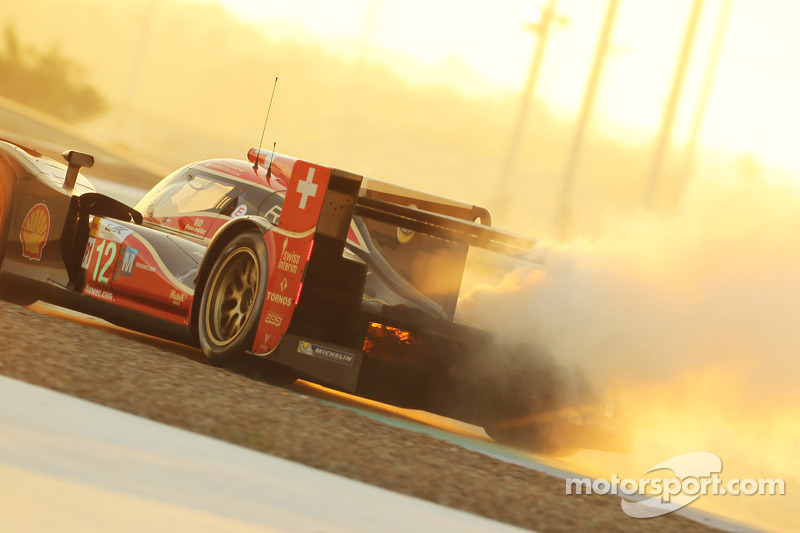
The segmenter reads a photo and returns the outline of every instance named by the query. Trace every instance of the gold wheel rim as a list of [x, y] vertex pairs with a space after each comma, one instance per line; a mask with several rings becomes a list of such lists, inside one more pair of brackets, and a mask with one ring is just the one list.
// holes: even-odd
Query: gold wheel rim
[[258, 262], [254, 253], [249, 247], [240, 247], [227, 256], [211, 281], [206, 316], [206, 330], [212, 342], [219, 347], [224, 347], [235, 341], [245, 328], [252, 311], [259, 284]]

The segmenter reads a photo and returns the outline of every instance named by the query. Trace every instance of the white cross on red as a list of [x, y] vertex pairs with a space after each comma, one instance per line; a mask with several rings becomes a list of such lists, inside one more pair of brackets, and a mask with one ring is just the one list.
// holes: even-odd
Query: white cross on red
[[299, 205], [301, 209], [305, 209], [309, 197], [315, 197], [319, 186], [313, 182], [315, 170], [313, 167], [309, 169], [306, 180], [299, 181], [297, 185], [297, 192], [301, 194], [301, 199]]

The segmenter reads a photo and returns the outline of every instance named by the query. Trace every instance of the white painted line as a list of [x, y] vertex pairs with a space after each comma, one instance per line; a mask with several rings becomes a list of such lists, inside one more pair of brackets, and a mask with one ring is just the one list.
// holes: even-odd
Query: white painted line
[[438, 532], [507, 532], [524, 530], [406, 496], [175, 428], [38, 387], [0, 376], [0, 512], [4, 530], [17, 532], [70, 531], [132, 531], [161, 530], [198, 532], [265, 531], [331, 532], [335, 531]]

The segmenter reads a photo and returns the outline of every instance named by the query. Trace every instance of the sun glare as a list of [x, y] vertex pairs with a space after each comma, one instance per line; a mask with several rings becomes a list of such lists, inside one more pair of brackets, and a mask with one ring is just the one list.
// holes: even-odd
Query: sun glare
[[[529, 21], [540, 20], [545, 0], [515, 0], [479, 7], [454, 0], [344, 0], [334, 3], [311, 0], [286, 1], [216, 0], [243, 18], [268, 26], [273, 34], [297, 35], [304, 32], [308, 37], [330, 43], [349, 54], [366, 54], [370, 60], [396, 64], [412, 80], [448, 84], [470, 94], [520, 90], [538, 37]], [[800, 45], [791, 23], [800, 17], [800, 4], [789, 2], [736, 2], [733, 9], [704, 130], [704, 143], [717, 148], [757, 154], [770, 162], [792, 170], [800, 170], [792, 140], [796, 122], [800, 120], [794, 104], [800, 81], [791, 65]], [[691, 0], [675, 2], [627, 2], [619, 9], [595, 118], [602, 126], [652, 131], [658, 126], [691, 6]], [[564, 23], [555, 26], [536, 95], [568, 116], [578, 110], [605, 5], [592, 0], [563, 0], [556, 5]], [[675, 133], [685, 140], [690, 125], [723, 0], [705, 2]], [[404, 57], [417, 63], [416, 69], [397, 61]], [[454, 64], [475, 74], [466, 77]]]

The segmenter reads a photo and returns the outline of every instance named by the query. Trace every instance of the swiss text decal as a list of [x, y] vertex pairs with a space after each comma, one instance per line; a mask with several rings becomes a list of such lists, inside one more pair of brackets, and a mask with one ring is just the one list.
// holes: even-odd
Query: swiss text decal
[[254, 353], [261, 355], [271, 352], [278, 344], [287, 330], [301, 291], [303, 275], [313, 240], [313, 235], [301, 237], [295, 237], [287, 235], [275, 235], [275, 248], [270, 248], [268, 242], [268, 249], [273, 249], [277, 260], [271, 263], [271, 269], [269, 273], [265, 304], [261, 312], [261, 317], [254, 344]]
[[50, 226], [50, 214], [47, 206], [43, 203], [38, 203], [31, 208], [24, 219], [20, 233], [20, 241], [22, 245], [22, 252], [23, 256], [31, 260], [40, 261], [43, 249], [47, 242]]

